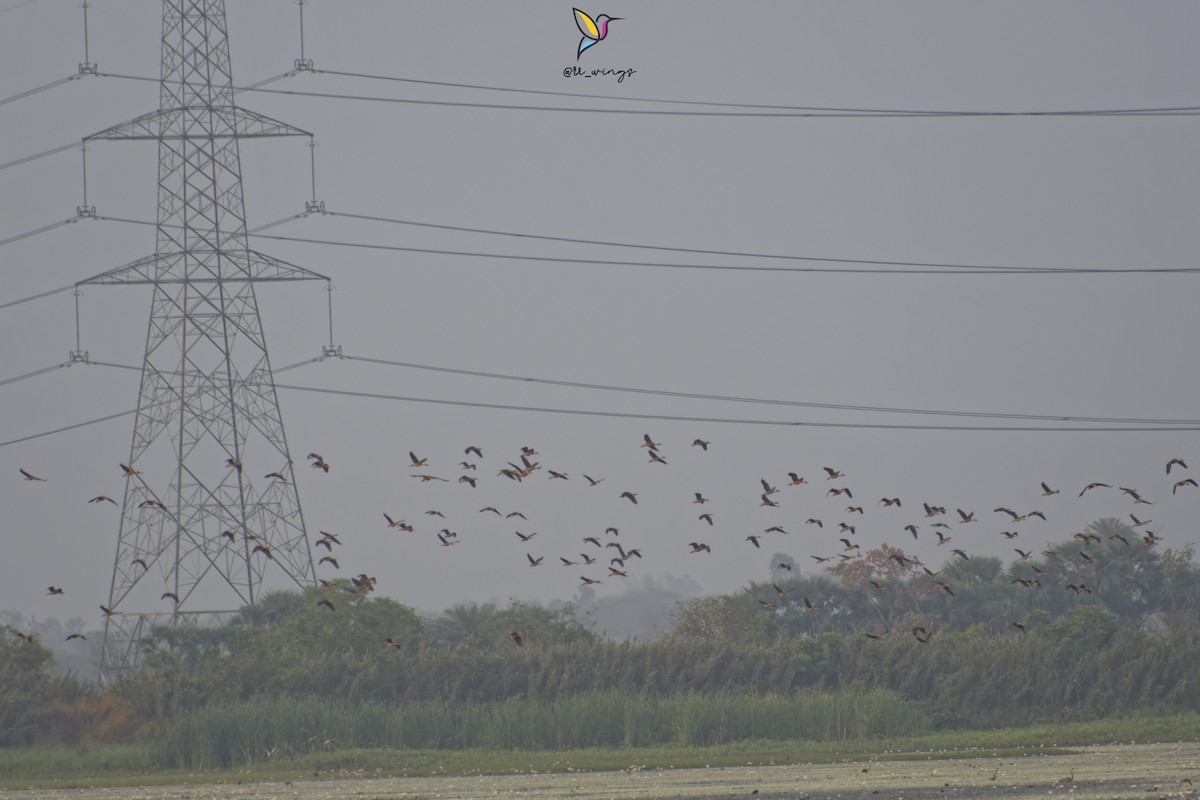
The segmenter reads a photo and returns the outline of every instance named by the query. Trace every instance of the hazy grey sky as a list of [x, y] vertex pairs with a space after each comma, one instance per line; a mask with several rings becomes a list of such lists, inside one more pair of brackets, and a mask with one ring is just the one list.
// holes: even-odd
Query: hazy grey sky
[[[330, 211], [500, 231], [683, 248], [827, 258], [1139, 270], [1131, 274], [850, 274], [709, 270], [524, 261], [331, 246], [258, 238], [255, 248], [334, 278], [334, 338], [347, 354], [450, 368], [674, 392], [878, 407], [1175, 420], [1199, 420], [1194, 276], [1149, 271], [1193, 266], [1200, 245], [1197, 117], [763, 118], [560, 112], [369, 102], [243, 92], [238, 103], [317, 134], [317, 194]], [[866, 425], [1025, 425], [1021, 421], [825, 410], [548, 386], [330, 360], [277, 376], [279, 383], [455, 401], [635, 414], [844, 424], [858, 427], [781, 427], [489, 410], [279, 390], [292, 456], [321, 451], [334, 467], [328, 475], [302, 470], [299, 489], [308, 527], [341, 534], [340, 574], [374, 573], [379, 592], [428, 610], [461, 600], [570, 599], [584, 571], [557, 565], [610, 525], [646, 554], [632, 575], [688, 575], [709, 593], [765, 578], [771, 553], [785, 551], [803, 562], [840, 551], [836, 522], [852, 521], [863, 549], [888, 541], [936, 565], [945, 558], [920, 512], [921, 501], [974, 511], [981, 522], [950, 531], [966, 551], [1015, 558], [998, 505], [1046, 512], [1048, 522], [1023, 522], [1016, 545], [1038, 549], [1100, 517], [1139, 514], [1174, 548], [1196, 543], [1197, 489], [1173, 490], [1163, 465], [1175, 455], [1200, 462], [1196, 432], [977, 432], [879, 429]], [[621, 2], [583, 9], [623, 18], [578, 64], [637, 71], [626, 79], [565, 77], [579, 40], [568, 2], [418, 3], [313, 0], [305, 9], [305, 51], [319, 69], [509, 88], [640, 98], [819, 107], [1025, 112], [1197, 106], [1199, 5], [1191, 2]], [[95, 494], [121, 496], [133, 418], [124, 418], [0, 448], [0, 606], [45, 616], [98, 618], [111, 578], [120, 511], [86, 503]], [[851, 264], [761, 259], [556, 243], [315, 215], [269, 231], [279, 236], [494, 254], [724, 266], [854, 268]], [[108, 77], [83, 79], [0, 107], [0, 164], [64, 144], [157, 107], [156, 84]], [[86, 220], [0, 247], [0, 303], [68, 285], [153, 252], [152, 227]], [[134, 408], [137, 372], [79, 366], [0, 387], [0, 442]], [[0, 5], [0, 98], [73, 74], [83, 57], [82, 13], [75, 0]], [[0, 171], [0, 240], [70, 217], [82, 200], [80, 154], [67, 152]], [[0, 380], [62, 362], [75, 344], [73, 297], [63, 293], [0, 311]], [[243, 142], [242, 163], [250, 227], [303, 211], [310, 192], [309, 152], [301, 138]], [[103, 73], [158, 77], [161, 6], [157, 2], [96, 0], [90, 11], [90, 55]], [[234, 80], [243, 86], [290, 69], [301, 48], [294, 1], [229, 4]], [[88, 152], [88, 200], [102, 216], [154, 220], [157, 149], [152, 143], [99, 143]], [[702, 107], [556, 97], [302, 74], [269, 88], [438, 101], [675, 111]], [[81, 301], [82, 345], [95, 360], [140, 365], [150, 301], [148, 288], [89, 287]], [[275, 367], [318, 355], [328, 333], [321, 285], [259, 286], [258, 297]], [[570, 480], [552, 482], [544, 471], [519, 485], [495, 475], [526, 444]], [[467, 444], [484, 448], [476, 490], [454, 482]], [[1091, 480], [1139, 489], [1155, 505], [1137, 506], [1115, 490], [1076, 495]], [[421, 484], [409, 477], [410, 449], [451, 483]], [[759, 507], [760, 477], [779, 487], [781, 508]], [[477, 511], [488, 504], [529, 517], [518, 526]], [[659, 441], [669, 465], [648, 464], [642, 434]], [[386, 529], [383, 512], [415, 522], [416, 534]], [[826, 490], [850, 485], [861, 517]], [[457, 529], [461, 545], [439, 548], [436, 529]], [[782, 524], [756, 551], [743, 537]], [[712, 555], [689, 555], [690, 541], [711, 543]], [[845, 481], [825, 482], [825, 465], [845, 471]], [[621, 578], [604, 578], [600, 593], [620, 592]], [[525, 554], [546, 555], [546, 565], [530, 569]], [[882, 496], [902, 498], [901, 510], [880, 506]], [[785, 487], [790, 470], [812, 483]], [[24, 483], [20, 467], [49, 479]], [[1041, 497], [1043, 479], [1063, 494]], [[918, 543], [902, 527], [922, 524]], [[539, 532], [527, 545], [513, 531]]]

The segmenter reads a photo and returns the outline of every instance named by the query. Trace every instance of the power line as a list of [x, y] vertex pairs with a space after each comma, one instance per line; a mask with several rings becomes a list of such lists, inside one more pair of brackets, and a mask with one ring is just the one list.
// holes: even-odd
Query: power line
[[81, 218], [79, 217], [72, 217], [49, 224], [42, 227], [9, 237], [0, 241], [0, 247], [49, 231], [62, 226], [76, 222]]
[[72, 81], [80, 79], [83, 75], [92, 73], [81, 73], [65, 77], [6, 98], [0, 99], [0, 106], [26, 98], [47, 90]]
[[1130, 109], [1065, 111], [907, 112], [739, 111], [722, 112], [718, 111], [596, 108], [414, 99], [313, 91], [255, 88], [246, 87], [245, 91], [325, 99], [441, 107], [547, 112], [644, 116], [691, 117], [844, 119], [849, 118], [894, 119], [933, 118], [1057, 117], [1143, 117], [1200, 115], [1200, 107], [1194, 106]]
[[46, 431], [6, 441], [0, 442], [0, 448], [61, 433], [127, 416], [135, 413], [137, 409], [130, 409], [125, 411]]
[[33, 295], [0, 304], [0, 310], [2, 310], [29, 302], [58, 294], [69, 291], [75, 288], [73, 285], [72, 285], [46, 291]]
[[[759, 117], [902, 118], [1040, 117], [1173, 116], [1192, 116], [1200, 114], [1200, 105], [1080, 109], [1017, 110], [1013, 111], [973, 110], [890, 109], [886, 108], [776, 105], [600, 95], [437, 81], [334, 70], [305, 69], [290, 71], [243, 87], [234, 87], [234, 93], [250, 91], [321, 98], [441, 106], [519, 110], [695, 116]], [[558, 107], [426, 100], [296, 90], [262, 89], [265, 85], [301, 72], [455, 88], [571, 98], [748, 109], [760, 109], [765, 113], [752, 113]], [[99, 77], [151, 82], [159, 82], [158, 78], [112, 73], [98, 73]]]
[[942, 410], [809, 402], [719, 395], [579, 382], [495, 373], [411, 363], [343, 354], [342, 359], [381, 365], [476, 377], [586, 389], [651, 395], [677, 398], [861, 412], [1045, 421], [1117, 424], [1200, 426], [1200, 420], [1177, 420], [1010, 413]]
[[[1063, 267], [1032, 267], [966, 264], [959, 262], [928, 262], [918, 261], [809, 256], [693, 248], [598, 240], [509, 231], [426, 222], [325, 210], [324, 215], [442, 230], [566, 243], [692, 254], [755, 259], [787, 260], [811, 262], [933, 268], [941, 270], [965, 270], [1031, 272], [1036, 273], [1052, 272], [1071, 273], [1077, 272], [1118, 271]], [[1192, 272], [1198, 268], [1150, 268], [1151, 271]], [[629, 262], [597, 262], [621, 264]], [[1140, 269], [1130, 269], [1125, 271], [1145, 271]]]
[[55, 148], [31, 155], [27, 156], [8, 162], [0, 164], [0, 170], [2, 170], [66, 151], [73, 149], [79, 146], [78, 142], [73, 142]]
[[20, 2], [6, 8], [0, 9], [0, 14], [3, 14], [39, 2], [39, 0], [24, 0], [24, 2]]
[[75, 362], [63, 362], [57, 364], [27, 373], [9, 378], [0, 380], [0, 387], [15, 383], [60, 369], [72, 366]]
[[[568, 264], [746, 272], [915, 275], [1060, 275], [1083, 274], [1187, 274], [1198, 272], [1200, 268], [1136, 268], [1114, 269], [986, 267], [944, 264], [928, 269], [914, 269], [896, 268], [889, 269], [707, 265], [701, 264], [611, 260], [523, 255], [428, 248], [265, 234], [256, 234], [261, 238], [302, 243], [376, 250], [543, 263], [563, 263]], [[828, 259], [835, 262], [890, 264], [914, 263], [864, 260]], [[796, 260], [820, 261], [824, 259], [812, 257], [792, 257]]]
[[277, 389], [370, 399], [486, 409], [530, 412], [537, 413], [721, 424], [734, 424], [813, 428], [980, 432], [1088, 432], [1092, 433], [1111, 432], [1198, 432], [1200, 427], [1173, 426], [1153, 427], [978, 426], [844, 423], [764, 420], [600, 411], [526, 406], [412, 397], [378, 393], [278, 384]]
[[791, 111], [846, 113], [860, 115], [909, 115], [932, 116], [1035, 116], [1128, 115], [1149, 113], [1188, 112], [1200, 111], [1198, 106], [1027, 111], [1015, 111], [903, 109], [856, 107], [803, 106], [722, 102], [593, 94], [517, 88], [409, 78], [345, 71], [314, 69], [313, 73], [422, 85], [511, 93], [631, 102]]

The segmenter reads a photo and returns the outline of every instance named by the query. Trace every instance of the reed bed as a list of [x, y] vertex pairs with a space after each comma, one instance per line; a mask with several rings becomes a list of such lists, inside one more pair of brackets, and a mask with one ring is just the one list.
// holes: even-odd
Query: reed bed
[[264, 759], [352, 748], [535, 750], [564, 750], [589, 747], [637, 747], [661, 744], [704, 746], [758, 739], [829, 741], [921, 735], [929, 729], [920, 706], [884, 689], [865, 692], [801, 692], [789, 695], [727, 693], [662, 696], [630, 696], [613, 691], [587, 693], [550, 700], [511, 699], [494, 703], [453, 703], [422, 701], [389, 706], [323, 699], [267, 698], [231, 705], [212, 706], [175, 717], [161, 727], [151, 742], [154, 763], [165, 769], [208, 769], [233, 767]]

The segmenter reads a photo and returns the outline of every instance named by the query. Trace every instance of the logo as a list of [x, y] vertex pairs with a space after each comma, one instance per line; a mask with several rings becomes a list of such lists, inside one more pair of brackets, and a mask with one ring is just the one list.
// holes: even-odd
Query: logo
[[594, 20], [586, 13], [577, 8], [573, 8], [576, 24], [582, 35], [577, 52], [577, 62], [584, 51], [606, 38], [608, 31], [608, 26], [610, 22], [622, 19], [610, 17], [604, 14], [600, 14]]

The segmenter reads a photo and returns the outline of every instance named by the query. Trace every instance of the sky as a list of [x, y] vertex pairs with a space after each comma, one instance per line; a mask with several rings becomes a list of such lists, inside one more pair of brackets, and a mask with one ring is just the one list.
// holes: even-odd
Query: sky
[[[570, 3], [309, 2], [304, 9], [304, 54], [316, 67], [262, 87], [307, 95], [243, 91], [237, 103], [315, 134], [315, 197], [328, 211], [271, 228], [252, 247], [332, 278], [333, 343], [346, 355], [435, 369], [334, 358], [278, 374], [280, 402], [293, 459], [319, 451], [331, 472], [299, 470], [298, 489], [308, 529], [337, 532], [341, 572], [322, 566], [320, 577], [374, 574], [378, 593], [428, 611], [465, 601], [570, 601], [590, 574], [601, 597], [640, 580], [688, 579], [703, 593], [724, 593], [766, 578], [776, 552], [803, 562], [843, 552], [837, 522], [853, 523], [862, 550], [888, 542], [936, 566], [946, 560], [920, 504], [945, 505], [954, 547], [1011, 561], [1014, 545], [1040, 550], [1102, 517], [1150, 519], [1165, 548], [1196, 546], [1199, 492], [1164, 464], [1179, 456], [1200, 472], [1194, 273], [1200, 242], [1195, 115], [1040, 114], [1035, 112], [1197, 107], [1196, 3], [1046, 2], [621, 2], [583, 9], [615, 18], [607, 38], [581, 55]], [[0, 386], [0, 609], [96, 622], [111, 582], [120, 510], [87, 499], [122, 493], [132, 416], [20, 440], [136, 407], [138, 372], [79, 364]], [[0, 170], [0, 381], [60, 364], [76, 346], [76, 300], [68, 290], [6, 308], [5, 303], [62, 288], [153, 252], [153, 227], [112, 220], [154, 221], [157, 153], [152, 143], [96, 142], [87, 151], [87, 201], [101, 215], [11, 242], [7, 239], [73, 217], [83, 201], [81, 154], [74, 149]], [[0, 165], [64, 145], [158, 107], [157, 85], [159, 67], [160, 4], [98, 0], [89, 7], [87, 53], [101, 73], [0, 105]], [[75, 74], [84, 57], [83, 12], [74, 0], [0, 3], [0, 100]], [[303, 213], [314, 179], [305, 138], [244, 141], [241, 146], [249, 227]], [[290, 71], [300, 54], [299, 6], [287, 0], [229, 4], [234, 83], [243, 86]], [[79, 300], [79, 345], [93, 360], [139, 367], [145, 344], [149, 288], [87, 286]], [[275, 368], [318, 357], [329, 340], [328, 296], [322, 283], [257, 287], [261, 315]], [[629, 579], [570, 565], [609, 526], [646, 557], [628, 564]], [[1008, 114], [775, 116], [768, 107], [1013, 113]], [[543, 468], [519, 484], [496, 473], [528, 445]], [[457, 481], [467, 445], [482, 447], [475, 489]], [[878, 408], [1044, 416], [1055, 420], [884, 412]], [[410, 450], [448, 483], [413, 480]], [[1048, 517], [1023, 521], [1016, 541], [1001, 506]], [[626, 71], [626, 75], [564, 76], [574, 66]], [[386, 528], [383, 513], [415, 523], [412, 534]], [[895, 268], [874, 261], [1000, 269]], [[488, 505], [525, 514], [523, 522], [478, 511]], [[456, 529], [460, 544], [441, 548], [436, 530]], [[1020, 273], [1031, 266], [1115, 272]], [[1134, 488], [1153, 505], [1137, 505], [1116, 487]], [[649, 462], [646, 434], [668, 463]], [[780, 490], [762, 507], [761, 479]], [[309, 388], [433, 401], [312, 392]], [[1138, 421], [1075, 423], [1069, 416]], [[512, 381], [438, 369], [537, 379]], [[855, 501], [826, 494], [850, 486]]]

